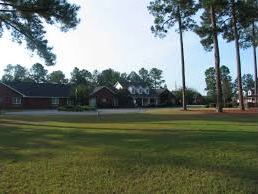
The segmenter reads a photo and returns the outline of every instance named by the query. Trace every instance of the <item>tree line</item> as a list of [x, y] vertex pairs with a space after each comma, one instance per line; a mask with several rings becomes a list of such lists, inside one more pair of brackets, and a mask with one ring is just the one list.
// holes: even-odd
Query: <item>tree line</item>
[[[253, 48], [254, 71], [255, 83], [255, 95], [258, 96], [257, 69], [256, 49], [258, 41], [257, 30], [258, 0], [173, 0], [152, 0], [148, 7], [149, 11], [154, 17], [154, 25], [150, 28], [154, 34], [162, 38], [165, 37], [169, 29], [173, 27], [177, 24], [178, 26], [176, 29], [180, 36], [181, 57], [182, 75], [182, 93], [183, 109], [186, 110], [185, 95], [186, 90], [185, 75], [185, 62], [184, 55], [183, 32], [190, 30], [196, 33], [200, 37], [201, 41], [200, 41], [206, 51], [213, 51], [214, 53], [215, 87], [217, 112], [223, 112], [223, 87], [228, 87], [224, 84], [223, 86], [221, 80], [223, 81], [223, 72], [221, 72], [220, 64], [219, 35], [228, 42], [235, 42], [236, 67], [237, 71], [237, 81], [239, 104], [239, 109], [244, 110], [242, 81], [240, 49]], [[201, 18], [196, 17], [197, 13]]]
[[[238, 94], [238, 87], [239, 89], [238, 82], [238, 77], [234, 80], [233, 80], [231, 75], [230, 74], [230, 70], [226, 65], [225, 67], [224, 65], [220, 67], [221, 77], [222, 92], [222, 96], [223, 106], [226, 107], [229, 105], [231, 106], [233, 101], [232, 100], [233, 98], [237, 98]], [[207, 91], [207, 102], [216, 102], [216, 83], [215, 68], [213, 67], [209, 67], [205, 72], [205, 78], [206, 86], [205, 90]], [[244, 74], [242, 77], [242, 87], [245, 94], [247, 94], [249, 90], [253, 91], [255, 87], [255, 82], [252, 75], [250, 74]]]
[[[256, 49], [258, 41], [257, 32], [258, 8], [258, 4], [257, 0], [165, 0], [151, 0], [148, 7], [149, 11], [154, 17], [154, 25], [150, 28], [154, 34], [162, 38], [167, 34], [169, 29], [177, 25], [176, 31], [179, 32], [180, 38], [182, 77], [182, 95], [183, 109], [186, 110], [186, 98], [185, 67], [183, 35], [184, 32], [190, 30], [196, 33], [201, 39], [201, 43], [206, 51], [214, 51], [216, 99], [217, 111], [222, 113], [223, 109], [223, 102], [220, 64], [219, 35], [228, 42], [235, 42], [235, 49], [237, 76], [239, 105], [240, 109], [244, 110], [242, 81], [240, 49], [252, 47], [253, 51], [255, 86], [255, 95], [258, 96], [257, 67]], [[46, 33], [44, 23], [58, 26], [60, 30], [65, 32], [76, 27], [80, 21], [78, 14], [79, 6], [70, 3], [66, 0], [47, 0], [43, 1], [37, 0], [33, 1], [11, 0], [0, 1], [0, 38], [5, 30], [11, 31], [12, 40], [20, 44], [24, 42], [29, 50], [44, 59], [46, 65], [54, 65], [56, 61], [56, 56], [52, 51], [52, 47], [48, 45], [48, 41], [44, 38]], [[200, 15], [200, 18], [195, 16]], [[58, 75], [61, 76], [61, 71]]]
[[15, 65], [8, 64], [4, 70], [4, 74], [2, 77], [2, 82], [7, 82], [20, 81], [24, 82], [45, 83], [69, 84], [80, 86], [78, 85], [84, 85], [84, 87], [89, 87], [88, 90], [90, 90], [94, 87], [105, 85], [114, 85], [118, 81], [122, 83], [130, 83], [138, 85], [148, 86], [155, 89], [165, 87], [165, 81], [163, 78], [163, 71], [157, 68], [153, 68], [149, 70], [142, 68], [137, 72], [133, 71], [128, 74], [126, 73], [121, 73], [110, 68], [102, 71], [102, 72], [95, 70], [91, 72], [85, 69], [80, 69], [75, 67], [71, 73], [70, 79], [66, 78], [65, 74], [60, 70], [54, 71], [50, 73], [45, 68], [41, 63], [35, 63], [29, 70], [25, 67], [19, 64]]

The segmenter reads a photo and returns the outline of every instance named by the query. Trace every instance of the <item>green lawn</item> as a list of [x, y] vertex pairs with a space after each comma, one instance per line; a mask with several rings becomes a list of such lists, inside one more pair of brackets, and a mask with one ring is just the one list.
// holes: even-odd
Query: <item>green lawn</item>
[[0, 193], [43, 193], [139, 193], [258, 193], [258, 155], [257, 114], [202, 114], [190, 111], [185, 114], [179, 111], [171, 111], [166, 109], [137, 114], [102, 116], [98, 119], [92, 116], [46, 116], [42, 117], [34, 116], [0, 116]]

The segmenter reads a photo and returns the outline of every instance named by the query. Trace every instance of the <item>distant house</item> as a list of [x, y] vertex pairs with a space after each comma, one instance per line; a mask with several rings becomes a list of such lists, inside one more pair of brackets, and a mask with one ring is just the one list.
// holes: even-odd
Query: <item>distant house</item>
[[244, 99], [244, 103], [247, 104], [247, 103], [252, 106], [255, 104], [255, 98], [257, 98], [258, 100], [258, 96], [255, 96], [255, 94], [254, 90], [250, 90], [245, 94]]
[[16, 82], [10, 82], [4, 83], [0, 82], [0, 107], [5, 108], [14, 108], [37, 109], [45, 109], [54, 108], [65, 105], [69, 105], [73, 103], [73, 99], [70, 98], [71, 89], [69, 85], [58, 84], [42, 83], [38, 83]]
[[97, 87], [90, 93], [89, 98], [89, 105], [92, 106], [100, 108], [114, 108], [119, 106], [118, 101], [118, 95], [116, 90], [112, 88], [105, 86], [101, 86]]
[[137, 106], [145, 107], [148, 106], [161, 106], [161, 105], [165, 106], [174, 105], [175, 103], [175, 98], [171, 92], [167, 89], [166, 88], [162, 89], [153, 89], [148, 86], [138, 85], [140, 84], [124, 83], [117, 82], [114, 86], [118, 91], [125, 90], [129, 92], [128, 98], [132, 99], [133, 103]]

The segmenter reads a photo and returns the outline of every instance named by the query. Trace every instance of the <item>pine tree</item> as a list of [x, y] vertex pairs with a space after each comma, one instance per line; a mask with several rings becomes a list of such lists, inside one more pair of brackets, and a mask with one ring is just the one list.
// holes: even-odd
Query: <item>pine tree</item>
[[48, 42], [45, 37], [46, 32], [45, 29], [45, 24], [54, 25], [59, 25], [60, 30], [65, 32], [71, 29], [76, 27], [79, 22], [77, 15], [79, 8], [77, 5], [69, 3], [67, 0], [0, 0], [0, 37], [1, 37], [5, 29], [10, 30], [13, 41], [14, 41], [20, 44], [25, 41], [27, 49], [37, 53], [40, 57], [44, 59], [47, 65], [54, 65], [56, 61], [56, 56], [52, 51], [52, 47], [48, 46]]

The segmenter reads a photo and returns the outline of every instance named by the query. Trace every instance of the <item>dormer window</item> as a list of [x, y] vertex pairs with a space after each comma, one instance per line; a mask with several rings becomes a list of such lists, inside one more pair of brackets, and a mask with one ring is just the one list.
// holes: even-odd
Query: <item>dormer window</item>
[[251, 96], [252, 95], [252, 91], [250, 89], [248, 92], [248, 96]]
[[131, 90], [132, 95], [133, 94], [135, 94], [135, 89], [133, 87]]
[[146, 88], [145, 90], [146, 94], [149, 94], [149, 88]]
[[142, 88], [139, 89], [139, 94], [142, 94]]

